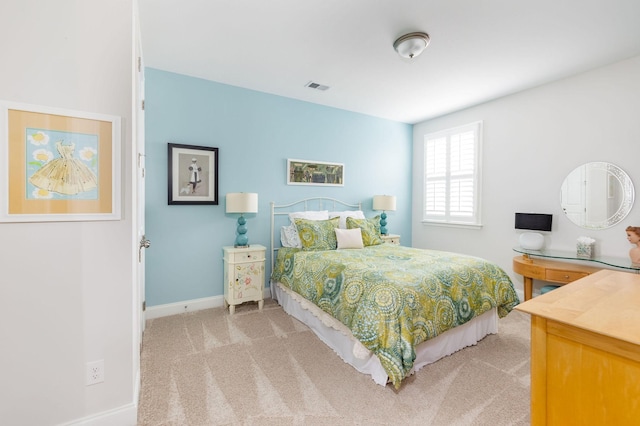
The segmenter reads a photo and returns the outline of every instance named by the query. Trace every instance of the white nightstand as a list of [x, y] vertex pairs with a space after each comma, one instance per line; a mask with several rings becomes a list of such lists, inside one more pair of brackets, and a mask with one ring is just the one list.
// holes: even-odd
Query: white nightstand
[[263, 297], [265, 281], [265, 261], [266, 247], [257, 244], [244, 248], [235, 248], [232, 246], [223, 246], [224, 277], [224, 298], [225, 308], [228, 304], [230, 314], [235, 313], [235, 305], [250, 301], [257, 301], [259, 309], [263, 308]]
[[381, 237], [385, 242], [386, 243], [391, 244], [400, 245], [400, 235], [394, 234], [388, 234], [386, 235], [381, 235]]

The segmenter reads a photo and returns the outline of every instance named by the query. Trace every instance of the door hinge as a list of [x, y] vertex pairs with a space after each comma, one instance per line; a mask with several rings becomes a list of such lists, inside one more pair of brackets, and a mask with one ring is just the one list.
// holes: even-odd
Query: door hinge
[[140, 72], [142, 67], [142, 61], [140, 55], [137, 59], [137, 62], [138, 72]]
[[143, 99], [141, 102], [141, 110], [144, 110], [145, 108], [145, 102]]
[[146, 301], [143, 301], [142, 306], [142, 311], [146, 311]]

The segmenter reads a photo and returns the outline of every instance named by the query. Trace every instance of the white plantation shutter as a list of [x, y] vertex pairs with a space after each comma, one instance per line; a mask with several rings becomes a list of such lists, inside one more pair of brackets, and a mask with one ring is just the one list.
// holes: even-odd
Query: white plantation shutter
[[479, 206], [479, 180], [481, 137], [482, 122], [478, 122], [425, 136], [424, 143], [425, 162], [424, 209], [423, 220], [430, 222], [480, 225]]
[[426, 188], [425, 200], [426, 208], [432, 215], [444, 216], [446, 209], [445, 203], [446, 201], [446, 142], [446, 138], [439, 138], [426, 141], [425, 154], [426, 173], [427, 177], [425, 186]]

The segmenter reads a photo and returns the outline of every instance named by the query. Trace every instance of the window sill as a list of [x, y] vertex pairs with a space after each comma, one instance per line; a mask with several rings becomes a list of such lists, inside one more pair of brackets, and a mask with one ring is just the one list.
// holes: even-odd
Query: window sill
[[427, 226], [450, 227], [456, 228], [477, 229], [482, 229], [483, 225], [481, 224], [477, 224], [457, 222], [443, 222], [423, 220], [422, 224]]

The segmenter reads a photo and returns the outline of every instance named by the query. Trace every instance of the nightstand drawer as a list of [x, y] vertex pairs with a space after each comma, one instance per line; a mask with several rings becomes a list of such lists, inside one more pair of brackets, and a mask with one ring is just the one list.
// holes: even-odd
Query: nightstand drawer
[[399, 245], [400, 243], [400, 235], [393, 234], [389, 234], [387, 235], [382, 235], [381, 237], [382, 239], [385, 243]]
[[260, 261], [265, 260], [265, 251], [260, 249], [253, 251], [248, 251], [251, 249], [246, 249], [246, 251], [232, 251], [225, 253], [225, 260], [231, 263], [238, 263], [247, 262]]
[[546, 269], [546, 281], [562, 283], [569, 283], [578, 279], [583, 278], [590, 274], [584, 272], [563, 270], [555, 269]]

